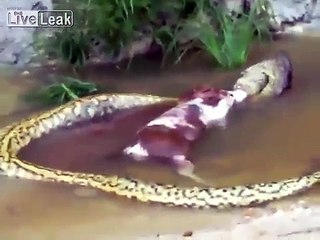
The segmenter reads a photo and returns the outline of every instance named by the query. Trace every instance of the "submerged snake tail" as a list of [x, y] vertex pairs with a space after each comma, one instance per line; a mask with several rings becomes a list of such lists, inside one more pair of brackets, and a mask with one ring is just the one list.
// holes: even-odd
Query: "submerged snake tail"
[[188, 188], [152, 183], [146, 183], [140, 180], [115, 176], [107, 176], [95, 174], [77, 173], [53, 169], [44, 167], [27, 162], [18, 158], [17, 155], [20, 149], [25, 146], [33, 139], [38, 138], [54, 129], [65, 126], [71, 125], [77, 122], [117, 111], [134, 107], [139, 107], [164, 102], [176, 102], [175, 98], [163, 98], [155, 96], [148, 96], [136, 94], [119, 94], [117, 95], [101, 95], [93, 96], [77, 100], [47, 112], [26, 119], [20, 122], [4, 128], [0, 132], [0, 170], [6, 175], [27, 179], [51, 182], [61, 182], [65, 183], [91, 187], [104, 191], [129, 198], [135, 198], [140, 201], [147, 202], [161, 203], [169, 206], [180, 206], [192, 208], [223, 208], [247, 206], [266, 202], [295, 194], [310, 187], [314, 184], [320, 181], [320, 172], [298, 178], [291, 179], [263, 184], [256, 184], [226, 188], [204, 188], [196, 187]]

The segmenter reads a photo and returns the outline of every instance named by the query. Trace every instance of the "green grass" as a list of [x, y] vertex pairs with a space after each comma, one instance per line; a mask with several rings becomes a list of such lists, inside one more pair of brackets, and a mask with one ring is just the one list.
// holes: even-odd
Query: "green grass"
[[[179, 63], [188, 52], [197, 49], [201, 49], [211, 56], [214, 62], [220, 67], [228, 69], [240, 66], [246, 62], [253, 42], [270, 38], [269, 25], [269, 11], [266, 0], [257, 1], [248, 13], [242, 13], [239, 17], [232, 16], [224, 9], [219, 6], [210, 5], [210, 1], [204, 0], [165, 0], [161, 1], [145, 0], [80, 0], [65, 2], [56, 5], [56, 9], [74, 9], [75, 17], [75, 26], [54, 32], [52, 36], [48, 38], [39, 35], [35, 45], [46, 54], [50, 54], [55, 58], [61, 59], [75, 67], [82, 67], [90, 58], [89, 51], [92, 44], [92, 37], [95, 36], [104, 40], [106, 44], [102, 50], [106, 53], [116, 56], [120, 49], [138, 38], [142, 28], [147, 28], [153, 39], [161, 48], [163, 57], [161, 66], [165, 66], [168, 60], [174, 58], [174, 64]], [[95, 84], [68, 77], [54, 78], [52, 84], [28, 95], [27, 99], [46, 105], [62, 104], [72, 100], [98, 92], [99, 88]]]
[[242, 17], [237, 19], [225, 14], [217, 12], [217, 15], [219, 18], [220, 27], [218, 31], [214, 31], [210, 24], [202, 24], [200, 28], [199, 40], [200, 40], [202, 44], [204, 49], [215, 58], [219, 65], [225, 68], [232, 68], [241, 65], [246, 62], [251, 44], [252, 44], [254, 35], [254, 29], [251, 24], [246, 17]]
[[46, 49], [46, 53], [51, 52], [56, 57], [76, 66], [82, 66], [90, 59], [89, 50], [92, 45], [91, 37], [97, 37], [104, 40], [105, 44], [100, 50], [112, 56], [116, 56], [122, 48], [137, 39], [143, 33], [142, 29], [147, 29], [154, 42], [161, 46], [163, 54], [162, 67], [167, 62], [168, 56], [174, 56], [176, 64], [184, 57], [187, 52], [198, 46], [212, 56], [218, 65], [225, 68], [233, 68], [246, 62], [251, 45], [255, 40], [260, 40], [269, 34], [268, 24], [269, 20], [267, 0], [260, 0], [246, 13], [237, 18], [231, 16], [224, 8], [210, 4], [211, 1], [203, 0], [165, 0], [161, 1], [145, 0], [80, 0], [76, 1], [60, 1], [55, 5], [55, 9], [73, 9], [75, 14], [75, 26], [55, 32], [49, 40], [43, 38], [41, 47]]
[[26, 100], [39, 103], [42, 105], [60, 105], [73, 100], [96, 93], [99, 91], [99, 87], [95, 84], [88, 82], [83, 81], [70, 77], [63, 77], [58, 79], [54, 77], [53, 81], [54, 83], [26, 95]]
[[[236, 17], [229, 14], [226, 11], [220, 7], [213, 8], [211, 9], [203, 6], [199, 11], [201, 16], [193, 19], [189, 19], [187, 23], [184, 24], [184, 31], [188, 31], [192, 33], [193, 42], [199, 41], [201, 48], [207, 51], [220, 66], [228, 69], [240, 66], [246, 62], [247, 60], [251, 45], [256, 40], [262, 40], [271, 36], [268, 28], [266, 15], [261, 15], [267, 13], [263, 10], [264, 6], [263, 1], [257, 1], [256, 5], [253, 6], [248, 13]], [[208, 16], [214, 16], [214, 19], [213, 19]]]

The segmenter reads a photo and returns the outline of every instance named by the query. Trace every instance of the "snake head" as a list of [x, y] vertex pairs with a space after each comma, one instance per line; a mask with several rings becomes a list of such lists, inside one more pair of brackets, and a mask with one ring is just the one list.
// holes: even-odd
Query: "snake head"
[[284, 91], [291, 88], [292, 84], [292, 64], [290, 59], [288, 55], [285, 51], [281, 50], [276, 53], [272, 58], [262, 61], [244, 70], [241, 74], [242, 76], [239, 78], [234, 86], [234, 90], [238, 90], [240, 89], [246, 92], [250, 96], [263, 97], [276, 96], [281, 95]]
[[292, 87], [292, 80], [293, 76], [292, 71], [292, 64], [288, 54], [282, 50], [277, 52], [273, 59], [269, 60], [269, 64], [265, 70], [264, 74], [265, 74], [267, 81], [266, 86], [260, 91], [258, 95], [265, 96], [278, 96], [284, 93], [284, 92]]
[[275, 59], [276, 64], [274, 65], [278, 66], [278, 67], [280, 74], [279, 78], [280, 84], [280, 88], [282, 88], [281, 94], [282, 92], [283, 91], [292, 88], [293, 70], [292, 63], [289, 56], [286, 51], [281, 50], [276, 54]]

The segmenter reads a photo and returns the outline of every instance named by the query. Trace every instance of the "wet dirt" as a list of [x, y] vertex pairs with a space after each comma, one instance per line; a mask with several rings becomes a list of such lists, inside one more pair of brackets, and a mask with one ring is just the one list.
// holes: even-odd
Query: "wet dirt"
[[[255, 63], [282, 49], [287, 50], [292, 59], [294, 67], [293, 90], [278, 98], [236, 107], [229, 116], [227, 129], [212, 129], [197, 143], [191, 154], [196, 167], [196, 173], [216, 186], [227, 186], [284, 179], [320, 169], [319, 156], [320, 127], [319, 94], [320, 82], [318, 78], [320, 55], [320, 39], [299, 38], [282, 40], [274, 43], [262, 44], [253, 48], [248, 65]], [[88, 197], [80, 197], [76, 192], [78, 187], [18, 180], [1, 177], [0, 214], [0, 239], [41, 239], [132, 239], [136, 236], [160, 233], [181, 232], [211, 227], [227, 227], [242, 216], [244, 209], [227, 211], [178, 209], [146, 204], [128, 200], [103, 193], [97, 192]], [[171, 166], [155, 163], [137, 163], [124, 158], [119, 154], [120, 150], [132, 140], [136, 129], [165, 110], [168, 106], [160, 106], [120, 114], [118, 120], [99, 119], [69, 129], [57, 130], [42, 138], [33, 142], [21, 152], [20, 157], [34, 163], [66, 170], [113, 174], [138, 178], [148, 181], [154, 181], [187, 186], [196, 185], [192, 181], [177, 175]], [[81, 78], [93, 80], [103, 85], [111, 92], [132, 92], [174, 96], [199, 84], [206, 84], [224, 88], [231, 88], [240, 71], [246, 67], [228, 72], [212, 68], [207, 56], [191, 57], [178, 67], [160, 71], [153, 63], [137, 62], [129, 73], [121, 70], [109, 72], [104, 66], [90, 68], [80, 74]], [[1, 101], [1, 124], [4, 125], [35, 109], [22, 105], [18, 102], [12, 105], [13, 100], [29, 87], [19, 83], [24, 81], [21, 76], [15, 85], [9, 78], [2, 81], [7, 87], [0, 87], [1, 96], [5, 96], [6, 101]], [[319, 189], [315, 188], [307, 193], [270, 204], [269, 207], [284, 207], [301, 200], [320, 204]], [[29, 81], [33, 78], [41, 79], [43, 75], [41, 71], [29, 76]], [[48, 73], [52, 70], [44, 69]]]

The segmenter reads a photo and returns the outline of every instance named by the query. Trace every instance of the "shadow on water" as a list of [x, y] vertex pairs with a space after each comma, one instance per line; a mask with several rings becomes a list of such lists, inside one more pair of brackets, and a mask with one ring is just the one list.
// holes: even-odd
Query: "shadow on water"
[[[229, 128], [225, 130], [216, 129], [208, 132], [195, 147], [192, 152], [197, 174], [219, 186], [276, 180], [300, 175], [311, 170], [319, 170], [320, 166], [315, 159], [320, 155], [318, 144], [320, 140], [319, 130], [320, 113], [318, 104], [320, 100], [319, 90], [320, 84], [318, 77], [319, 71], [320, 39], [287, 39], [272, 44], [260, 45], [253, 48], [248, 66], [269, 56], [279, 49], [287, 50], [292, 58], [294, 69], [294, 87], [290, 92], [277, 99], [235, 108], [228, 121]], [[210, 211], [200, 211], [168, 208], [129, 201], [99, 192], [95, 197], [81, 198], [72, 191], [76, 187], [1, 178], [1, 187], [3, 193], [0, 197], [0, 239], [19, 239], [27, 235], [33, 239], [74, 239], [117, 239], [126, 236], [162, 232], [171, 232], [215, 226], [225, 226], [242, 210], [214, 213]], [[122, 113], [112, 119], [96, 119], [69, 129], [57, 130], [32, 143], [20, 152], [20, 156], [26, 160], [43, 165], [66, 170], [113, 174], [136, 177], [148, 181], [155, 181], [190, 186], [194, 183], [177, 175], [170, 166], [154, 163], [138, 163], [122, 158], [118, 152], [133, 140], [136, 129], [165, 110], [169, 106], [159, 106]], [[229, 89], [241, 70], [226, 72], [219, 70], [214, 70], [198, 59], [189, 58], [184, 64], [173, 69], [162, 71], [148, 67], [147, 73], [143, 74], [146, 64], [137, 62], [136, 71], [107, 73], [103, 66], [88, 69], [81, 74], [83, 78], [96, 81], [117, 92], [135, 92], [174, 96], [199, 84], [206, 84]], [[290, 198], [283, 202], [288, 203], [301, 198], [319, 202], [316, 189], [303, 196]]]

